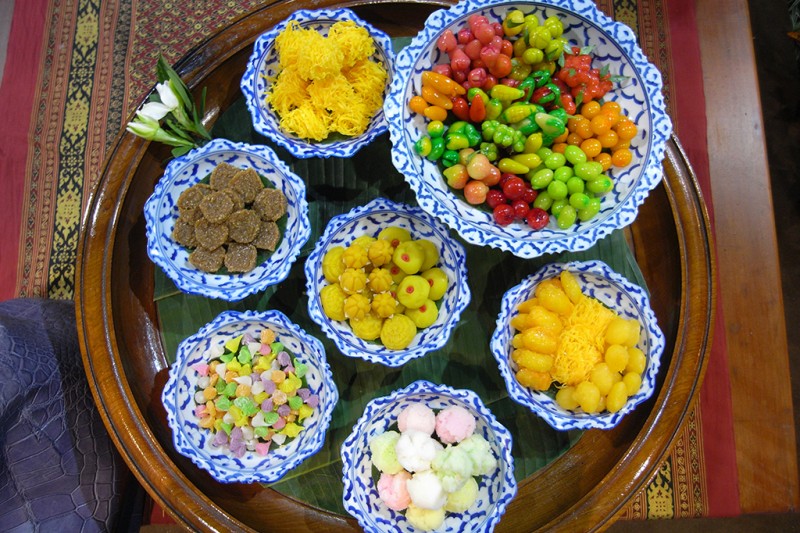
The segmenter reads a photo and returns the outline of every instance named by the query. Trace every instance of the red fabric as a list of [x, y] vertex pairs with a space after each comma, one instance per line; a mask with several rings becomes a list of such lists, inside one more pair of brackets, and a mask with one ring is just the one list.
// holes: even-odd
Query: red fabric
[[24, 240], [21, 225], [22, 207], [25, 200], [26, 166], [28, 150], [35, 147], [29, 131], [38, 76], [48, 2], [47, 0], [16, 1], [10, 29], [3, 80], [0, 86], [0, 112], [4, 125], [0, 130], [0, 212], [3, 216], [2, 231], [5, 237], [0, 240], [0, 302], [16, 296], [17, 269], [20, 245]]
[[[702, 425], [704, 460], [706, 467], [708, 510], [707, 515], [713, 517], [740, 515], [736, 454], [733, 427], [730, 382], [728, 373], [727, 350], [721, 299], [718, 295], [717, 300], [714, 336], [704, 381], [700, 395], [700, 409]], [[704, 196], [713, 228], [713, 203], [711, 192], [702, 70], [695, 14], [694, 0], [670, 0], [665, 2], [670, 29], [673, 60], [678, 59], [681, 63], [671, 68], [675, 84], [676, 132], [693, 168]]]

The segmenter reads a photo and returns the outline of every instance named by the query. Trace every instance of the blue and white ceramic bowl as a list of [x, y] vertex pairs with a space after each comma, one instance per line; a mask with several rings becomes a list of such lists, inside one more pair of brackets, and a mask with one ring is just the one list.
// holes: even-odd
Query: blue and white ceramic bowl
[[[392, 367], [396, 367], [444, 346], [453, 330], [458, 324], [460, 316], [470, 301], [471, 293], [467, 283], [466, 258], [464, 247], [450, 236], [446, 227], [419, 208], [393, 202], [384, 198], [379, 198], [331, 219], [305, 264], [306, 284], [309, 315], [335, 344], [344, 355], [358, 358]], [[386, 226], [397, 226], [408, 230], [414, 239], [426, 239], [433, 242], [440, 253], [439, 266], [447, 275], [450, 285], [439, 303], [439, 315], [434, 324], [419, 331], [409, 346], [402, 350], [390, 350], [378, 342], [362, 340], [355, 335], [348, 323], [330, 319], [324, 312], [319, 298], [320, 292], [327, 284], [322, 269], [322, 261], [326, 252], [336, 245], [346, 247], [357, 238], [364, 235], [376, 236]]]
[[[175, 449], [221, 482], [253, 482], [268, 483], [276, 481], [309, 457], [318, 452], [322, 446], [331, 420], [332, 412], [338, 400], [338, 394], [322, 343], [294, 324], [281, 312], [272, 310], [264, 312], [224, 312], [179, 345], [176, 360], [169, 370], [169, 377], [162, 395], [162, 401], [167, 413], [167, 421], [172, 432]], [[281, 446], [272, 446], [265, 457], [248, 450], [240, 459], [225, 449], [212, 446], [213, 435], [210, 430], [200, 427], [194, 412], [198, 377], [192, 366], [209, 362], [212, 358], [210, 350], [219, 350], [228, 340], [249, 332], [256, 339], [265, 328], [272, 329], [281, 343], [299, 360], [309, 366], [305, 378], [312, 393], [319, 395], [319, 403], [313, 414], [303, 421], [304, 430], [294, 439]]]
[[500, 424], [478, 396], [471, 390], [456, 389], [420, 380], [385, 397], [376, 398], [368, 403], [363, 414], [341, 447], [343, 467], [343, 502], [346, 510], [358, 520], [360, 526], [367, 532], [418, 533], [408, 522], [403, 513], [390, 509], [379, 499], [369, 447], [369, 442], [395, 425], [399, 414], [406, 407], [415, 403], [423, 403], [436, 411], [451, 406], [460, 406], [468, 410], [477, 420], [475, 433], [482, 435], [489, 443], [498, 464], [495, 474], [482, 477], [479, 482], [479, 495], [472, 507], [464, 513], [447, 513], [443, 527], [434, 530], [443, 533], [469, 532], [484, 533], [492, 531], [501, 518], [517, 491], [512, 452], [512, 437], [508, 430]]
[[[145, 213], [148, 255], [183, 292], [231, 301], [239, 300], [280, 282], [288, 276], [291, 267], [310, 235], [310, 227], [304, 182], [283, 163], [270, 148], [216, 139], [205, 145], [169, 162], [163, 175], [145, 205]], [[277, 248], [250, 272], [239, 274], [211, 274], [198, 269], [189, 262], [190, 250], [177, 243], [172, 236], [178, 214], [177, 201], [182, 192], [205, 179], [222, 162], [244, 169], [252, 168], [263, 178], [267, 179], [286, 196], [288, 204], [285, 229]]]
[[265, 102], [272, 81], [280, 72], [275, 40], [290, 23], [297, 22], [302, 29], [313, 29], [326, 36], [330, 27], [338, 21], [352, 21], [367, 29], [375, 42], [376, 51], [372, 59], [382, 63], [387, 72], [386, 95], [392, 77], [394, 61], [394, 54], [390, 37], [360, 18], [349, 9], [299, 10], [267, 32], [258, 37], [240, 85], [256, 131], [285, 148], [297, 158], [323, 157], [350, 157], [377, 137], [387, 131], [387, 125], [383, 110], [379, 109], [371, 120], [366, 131], [357, 137], [333, 136], [322, 142], [310, 141], [285, 132], [279, 127], [279, 118]]
[[[665, 110], [660, 72], [645, 57], [636, 42], [636, 36], [626, 25], [613, 21], [599, 11], [591, 0], [546, 0], [539, 2], [496, 0], [465, 0], [447, 10], [439, 10], [430, 15], [422, 31], [397, 55], [395, 75], [384, 105], [392, 144], [392, 161], [413, 189], [421, 206], [456, 230], [469, 243], [503, 249], [526, 259], [546, 254], [586, 249], [615, 229], [628, 225], [635, 219], [638, 209], [649, 193], [661, 181], [665, 145], [673, 129]], [[619, 102], [623, 110], [638, 126], [638, 135], [630, 143], [635, 158], [628, 167], [611, 171], [616, 187], [602, 199], [601, 212], [588, 222], [580, 222], [566, 230], [558, 229], [553, 219], [545, 229], [536, 232], [520, 221], [504, 227], [496, 224], [489, 209], [468, 204], [461, 193], [450, 189], [437, 164], [417, 155], [413, 148], [416, 141], [425, 135], [427, 119], [410, 111], [407, 105], [412, 96], [421, 94], [421, 73], [448, 59], [436, 47], [437, 38], [446, 29], [460, 29], [472, 13], [483, 14], [493, 21], [502, 21], [507, 13], [515, 9], [537, 14], [540, 20], [555, 14], [563, 23], [565, 37], [578, 46], [592, 46], [596, 64], [609, 65], [612, 73], [627, 77], [605, 98]]]
[[[665, 338], [652, 311], [646, 291], [630, 282], [601, 261], [558, 263], [548, 264], [505, 293], [502, 300], [501, 309], [491, 341], [491, 350], [499, 365], [499, 369], [511, 398], [530, 409], [553, 427], [560, 430], [600, 428], [605, 429], [612, 428], [638, 405], [652, 396], [654, 392], [662, 354], [665, 346]], [[546, 279], [557, 277], [564, 270], [568, 270], [575, 276], [584, 294], [598, 300], [624, 318], [636, 319], [641, 324], [641, 337], [637, 346], [645, 353], [647, 362], [639, 391], [630, 397], [622, 409], [615, 413], [588, 414], [579, 409], [572, 411], [561, 408], [550, 394], [523, 387], [516, 379], [515, 373], [518, 369], [511, 359], [513, 330], [509, 322], [517, 313], [517, 306], [534, 295], [536, 285]]]

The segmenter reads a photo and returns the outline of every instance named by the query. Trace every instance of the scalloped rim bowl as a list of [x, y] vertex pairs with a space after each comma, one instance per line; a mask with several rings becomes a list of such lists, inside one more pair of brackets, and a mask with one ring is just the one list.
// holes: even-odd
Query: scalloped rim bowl
[[[422, 31], [397, 55], [395, 75], [384, 105], [392, 144], [392, 161], [413, 189], [422, 208], [445, 222], [470, 243], [498, 248], [526, 259], [549, 253], [584, 250], [613, 230], [630, 224], [650, 191], [661, 182], [665, 145], [673, 128], [665, 109], [661, 74], [644, 56], [631, 29], [610, 19], [598, 10], [592, 0], [572, 0], [536, 2], [466, 0], [447, 10], [438, 10], [429, 16]], [[580, 222], [567, 230], [559, 230], [553, 221], [544, 229], [535, 232], [519, 221], [504, 227], [495, 223], [489, 210], [472, 206], [463, 200], [463, 195], [450, 189], [436, 164], [414, 153], [413, 145], [425, 132], [426, 119], [409, 111], [407, 101], [421, 90], [421, 73], [444, 60], [434, 44], [444, 28], [461, 28], [469, 15], [478, 11], [500, 22], [506, 13], [517, 8], [544, 17], [557, 14], [564, 24], [566, 37], [581, 46], [594, 45], [595, 64], [609, 64], [613, 73], [629, 77], [606, 98], [619, 101], [624, 112], [636, 122], [639, 132], [631, 143], [634, 161], [623, 170], [614, 170], [611, 175], [615, 181], [615, 189], [604, 197], [600, 213], [588, 222]]]
[[[238, 300], [285, 280], [302, 247], [311, 235], [305, 183], [282, 162], [270, 148], [215, 139], [205, 145], [169, 162], [164, 173], [145, 205], [145, 213], [148, 255], [183, 292], [231, 301]], [[171, 238], [178, 215], [177, 200], [183, 191], [200, 182], [212, 172], [215, 166], [223, 161], [240, 168], [252, 168], [285, 194], [288, 202], [286, 228], [276, 250], [264, 261], [249, 272], [241, 274], [212, 274], [201, 271], [188, 262], [189, 251]]]
[[285, 132], [279, 127], [279, 118], [264, 102], [269, 89], [269, 80], [278, 75], [277, 64], [278, 59], [274, 44], [276, 37], [292, 22], [297, 21], [302, 28], [314, 29], [326, 35], [329, 27], [338, 21], [350, 20], [367, 29], [376, 44], [376, 52], [372, 58], [382, 62], [387, 72], [386, 94], [393, 75], [394, 54], [390, 37], [386, 34], [360, 18], [351, 10], [343, 8], [338, 9], [299, 10], [264, 34], [260, 35], [256, 41], [245, 72], [241, 80], [240, 85], [256, 131], [274, 141], [298, 158], [323, 157], [350, 157], [377, 137], [387, 131], [387, 124], [383, 109], [379, 109], [372, 118], [365, 132], [359, 136], [319, 142], [309, 141]]
[[[161, 397], [167, 413], [167, 420], [172, 432], [175, 449], [221, 482], [253, 482], [268, 483], [276, 481], [307, 458], [318, 452], [324, 443], [334, 407], [338, 401], [338, 394], [322, 343], [291, 322], [282, 312], [273, 310], [264, 312], [247, 312], [225, 311], [180, 344], [175, 363], [169, 368], [169, 377]], [[269, 326], [293, 355], [308, 365], [307, 381], [312, 391], [320, 396], [319, 406], [303, 423], [304, 429], [297, 438], [283, 446], [273, 447], [265, 457], [247, 451], [243, 457], [238, 459], [225, 450], [211, 446], [212, 434], [209, 430], [199, 427], [194, 412], [194, 396], [198, 376], [191, 369], [192, 365], [208, 361], [207, 350], [213, 346], [222, 345], [228, 340], [246, 332], [256, 335]]]
[[[629, 281], [601, 261], [550, 263], [506, 292], [502, 300], [501, 309], [491, 341], [491, 348], [511, 398], [530, 409], [553, 427], [560, 430], [600, 428], [605, 429], [612, 428], [638, 405], [652, 396], [655, 389], [661, 356], [665, 346], [665, 339], [649, 303], [649, 299], [645, 290]], [[647, 364], [639, 391], [629, 398], [621, 410], [615, 413], [589, 414], [579, 411], [569, 411], [560, 407], [550, 395], [523, 387], [516, 379], [513, 363], [510, 359], [512, 331], [510, 320], [516, 313], [517, 305], [531, 297], [537, 284], [543, 280], [557, 276], [565, 269], [570, 271], [577, 279], [585, 295], [593, 297], [625, 318], [634, 318], [640, 321], [642, 334], [638, 347], [646, 354]]]
[[[344, 355], [396, 367], [444, 346], [471, 298], [471, 293], [467, 282], [466, 257], [464, 247], [450, 236], [446, 227], [419, 208], [393, 202], [383, 198], [378, 198], [365, 205], [353, 209], [347, 213], [332, 218], [305, 264], [306, 284], [309, 315], [335, 344]], [[408, 229], [414, 239], [424, 238], [433, 241], [440, 252], [439, 266], [448, 276], [450, 284], [444, 296], [439, 302], [439, 316], [434, 324], [419, 331], [410, 345], [402, 350], [391, 350], [376, 342], [365, 341], [356, 337], [347, 323], [331, 320], [324, 314], [319, 297], [320, 291], [327, 284], [322, 273], [322, 261], [326, 251], [335, 246], [348, 246], [355, 238], [367, 234], [375, 236], [382, 228], [393, 225]]]
[[477, 418], [476, 433], [480, 434], [489, 442], [498, 461], [498, 470], [494, 476], [485, 476], [481, 479], [478, 499], [471, 509], [464, 513], [448, 513], [443, 526], [436, 532], [451, 532], [464, 531], [467, 524], [474, 533], [492, 531], [517, 491], [512, 452], [512, 438], [510, 432], [496, 420], [477, 394], [470, 390], [453, 388], [420, 380], [387, 396], [374, 399], [367, 404], [363, 414], [341, 447], [343, 466], [343, 502], [346, 509], [367, 532], [383, 532], [418, 533], [417, 529], [410, 526], [403, 514], [389, 509], [380, 501], [372, 475], [373, 467], [369, 452], [369, 440], [386, 431], [395, 423], [400, 412], [411, 403], [423, 402], [436, 411], [451, 405], [459, 405], [469, 410]]

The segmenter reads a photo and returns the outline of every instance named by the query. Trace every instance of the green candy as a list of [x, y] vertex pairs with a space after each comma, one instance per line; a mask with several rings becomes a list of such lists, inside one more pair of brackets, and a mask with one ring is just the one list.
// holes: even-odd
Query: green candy
[[293, 410], [297, 410], [302, 406], [303, 402], [302, 398], [298, 396], [293, 396], [288, 399], [288, 403], [290, 408]]

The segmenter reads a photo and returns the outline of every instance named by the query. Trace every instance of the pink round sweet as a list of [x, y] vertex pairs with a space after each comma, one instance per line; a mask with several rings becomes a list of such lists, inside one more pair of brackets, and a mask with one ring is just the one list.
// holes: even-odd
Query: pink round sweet
[[474, 416], [466, 409], [457, 405], [446, 407], [435, 416], [435, 429], [440, 441], [446, 444], [452, 444], [460, 442], [473, 434], [476, 426], [476, 421]]
[[411, 502], [406, 483], [411, 479], [411, 474], [402, 469], [399, 473], [392, 475], [393, 474], [382, 473], [378, 481], [377, 487], [379, 498], [391, 509], [397, 511], [402, 511], [406, 509]]
[[410, 430], [414, 430], [419, 431], [428, 435], [432, 435], [436, 426], [436, 415], [430, 408], [420, 403], [413, 403], [402, 410], [397, 419], [398, 428], [401, 433]]

